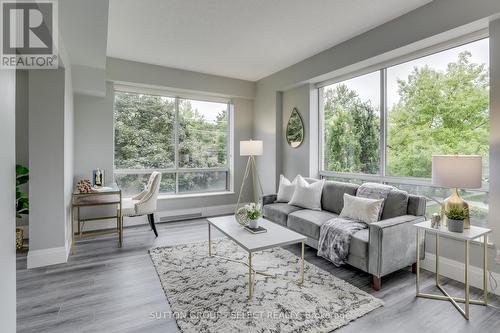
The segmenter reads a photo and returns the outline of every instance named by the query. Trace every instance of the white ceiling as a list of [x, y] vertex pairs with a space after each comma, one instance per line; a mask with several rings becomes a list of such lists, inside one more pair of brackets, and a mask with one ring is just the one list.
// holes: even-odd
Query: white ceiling
[[395, 18], [429, 2], [429, 0], [250, 0], [110, 0], [107, 51], [108, 56], [147, 63], [254, 81], [269, 75]]

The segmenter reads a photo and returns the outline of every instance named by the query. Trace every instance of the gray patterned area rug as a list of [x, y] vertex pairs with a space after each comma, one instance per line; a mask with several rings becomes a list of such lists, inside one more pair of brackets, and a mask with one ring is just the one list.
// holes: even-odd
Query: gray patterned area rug
[[[252, 261], [256, 269], [278, 275], [277, 278], [257, 275], [255, 279], [254, 296], [252, 301], [247, 301], [248, 289], [248, 275], [246, 266], [219, 258], [208, 256], [208, 242], [150, 249], [151, 257], [172, 310], [172, 315], [182, 332], [329, 332], [347, 324], [352, 321], [383, 305], [382, 301], [323, 270], [305, 262], [305, 283], [301, 285], [289, 280], [299, 278], [300, 266], [300, 258], [286, 250], [279, 248], [254, 253]], [[216, 254], [240, 260], [247, 261], [247, 254], [234, 243], [225, 239], [213, 241]]]

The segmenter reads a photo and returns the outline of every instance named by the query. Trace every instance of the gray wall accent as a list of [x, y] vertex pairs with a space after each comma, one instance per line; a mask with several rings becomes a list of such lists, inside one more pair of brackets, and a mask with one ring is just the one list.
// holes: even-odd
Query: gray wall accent
[[[302, 85], [302, 86], [283, 92], [283, 98], [282, 115], [280, 124], [281, 134], [278, 138], [281, 146], [282, 156], [282, 172], [287, 178], [292, 179], [299, 174], [305, 177], [309, 177], [309, 164], [310, 138], [311, 135], [309, 125], [310, 124], [309, 117], [310, 110], [309, 109], [309, 85]], [[295, 148], [290, 147], [286, 140], [286, 130], [289, 118], [294, 108], [297, 108], [304, 124], [304, 141], [299, 147]]]
[[[16, 141], [15, 145], [16, 157], [16, 163], [27, 167], [29, 163], [29, 146], [28, 101], [28, 70], [16, 70], [16, 102], [15, 123]], [[29, 222], [29, 215], [23, 215], [21, 219], [17, 219], [16, 226], [28, 226]], [[29, 184], [21, 185], [21, 190], [28, 194], [29, 194]], [[24, 237], [28, 239], [28, 228], [23, 228], [25, 231]]]
[[64, 154], [64, 183], [63, 187], [64, 205], [64, 218], [63, 222], [65, 235], [65, 245], [69, 244], [71, 239], [71, 235], [70, 220], [71, 222], [70, 212], [71, 198], [73, 190], [74, 180], [74, 99], [72, 73], [71, 67], [67, 66], [64, 72]]
[[255, 98], [255, 83], [248, 81], [200, 73], [154, 65], [131, 61], [108, 57], [106, 69], [107, 75], [107, 80], [122, 83], [131, 83], [140, 84], [148, 86], [167, 87], [182, 90], [196, 91], [203, 92], [207, 94], [216, 94], [234, 97], [251, 98]]
[[109, 81], [106, 85], [106, 96], [103, 97], [75, 94], [75, 164], [75, 181], [83, 178], [92, 179], [92, 170], [99, 168], [104, 169], [106, 181], [112, 181], [113, 171], [113, 160], [114, 154], [113, 145], [114, 132], [113, 101], [113, 86]]
[[0, 192], [0, 265], [1, 269], [0, 280], [0, 293], [1, 297], [0, 306], [0, 322], [2, 326], [2, 332], [11, 333], [16, 332], [16, 264], [15, 241], [15, 210], [14, 206], [15, 198], [14, 192], [15, 182], [15, 161], [16, 157], [15, 148], [15, 104], [16, 100], [15, 95], [16, 73], [12, 70], [0, 70], [0, 132], [4, 141], [0, 154], [2, 156], [0, 166], [0, 187], [3, 189]]
[[65, 246], [66, 238], [65, 180], [65, 143], [65, 139], [70, 140], [69, 133], [65, 132], [65, 69], [56, 70], [32, 70], [29, 74], [29, 160], [30, 176], [29, 188], [30, 194], [30, 251], [61, 247]]
[[[290, 89], [325, 80], [334, 76], [344, 75], [397, 57], [427, 47], [488, 27], [488, 22], [500, 14], [500, 0], [436, 0], [430, 3], [356, 37], [346, 41], [265, 78], [257, 82], [255, 105], [254, 137], [264, 140], [264, 155], [258, 162], [258, 170], [262, 177], [266, 192], [272, 193], [276, 192], [279, 161], [282, 157], [282, 145], [279, 139], [282, 135], [278, 126], [274, 126], [282, 116], [276, 96], [281, 91], [285, 91], [283, 98]], [[497, 114], [499, 109], [500, 70], [499, 55], [500, 34], [497, 20], [490, 25], [491, 54], [490, 58], [491, 74], [491, 110], [492, 114], [491, 131], [492, 147], [490, 153], [490, 171], [492, 175], [490, 181], [490, 225], [493, 229], [500, 230], [499, 221], [492, 219], [500, 213], [500, 207], [496, 203], [500, 202], [500, 176], [494, 171], [500, 169], [500, 148], [496, 147], [496, 141], [500, 141], [500, 118]], [[448, 248], [441, 254], [461, 262], [462, 245], [452, 240], [442, 242], [443, 247]], [[312, 162], [308, 167], [312, 175], [317, 169], [317, 149], [311, 149], [308, 155], [300, 155], [293, 163], [308, 159]], [[302, 103], [310, 103], [310, 109], [317, 108], [317, 98], [311, 93], [308, 100]], [[470, 255], [475, 265], [479, 265], [475, 247]], [[489, 265], [493, 271], [500, 272], [500, 265]], [[495, 239], [496, 244], [500, 244], [500, 237], [497, 232]], [[432, 252], [434, 248], [430, 244], [426, 250]], [[490, 251], [490, 262], [492, 262], [494, 251]], [[286, 170], [292, 166], [283, 165], [281, 169]], [[310, 138], [310, 133], [305, 136]]]

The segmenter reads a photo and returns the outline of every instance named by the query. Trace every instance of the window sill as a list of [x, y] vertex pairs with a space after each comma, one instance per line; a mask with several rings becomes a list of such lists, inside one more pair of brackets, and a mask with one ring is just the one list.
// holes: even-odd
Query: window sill
[[161, 194], [158, 196], [158, 200], [167, 200], [178, 199], [191, 198], [208, 197], [217, 196], [228, 195], [232, 195], [236, 193], [232, 191], [221, 191], [219, 192], [209, 192], [199, 193], [177, 194]]

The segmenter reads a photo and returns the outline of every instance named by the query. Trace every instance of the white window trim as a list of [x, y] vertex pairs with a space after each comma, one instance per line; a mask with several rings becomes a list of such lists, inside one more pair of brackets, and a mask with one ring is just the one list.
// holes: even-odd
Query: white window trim
[[[114, 153], [113, 156], [113, 175], [134, 174], [146, 174], [155, 171], [163, 173], [175, 173], [175, 193], [160, 192], [159, 197], [161, 199], [180, 198], [232, 194], [234, 190], [234, 161], [233, 157], [234, 145], [234, 105], [230, 99], [222, 97], [183, 95], [161, 89], [115, 84], [113, 94], [120, 92], [161, 96], [175, 99], [175, 116], [174, 133], [175, 137], [174, 142], [175, 147], [174, 160], [174, 167], [170, 168], [127, 169], [115, 169], [114, 164]], [[195, 168], [184, 168], [178, 167], [179, 159], [178, 155], [179, 151], [178, 129], [179, 121], [178, 113], [179, 113], [179, 99], [189, 99], [199, 101], [222, 103], [227, 104], [228, 119], [227, 160], [225, 167]], [[186, 173], [194, 173], [196, 172], [226, 172], [226, 190], [218, 190], [179, 192], [179, 174]]]
[[[489, 38], [489, 33], [487, 28], [450, 41], [442, 43], [387, 61], [355, 71], [345, 75], [341, 75], [315, 84], [315, 86], [318, 90], [319, 106], [318, 110], [319, 114], [319, 143], [318, 147], [319, 151], [319, 173], [320, 177], [332, 177], [348, 179], [357, 179], [382, 183], [395, 183], [403, 185], [416, 185], [433, 187], [431, 179], [427, 178], [396, 176], [389, 176], [386, 172], [387, 140], [387, 111], [386, 100], [387, 90], [386, 73], [388, 68], [394, 66], [447, 50], [456, 47], [477, 41], [485, 38]], [[380, 174], [350, 173], [324, 170], [324, 113], [322, 109], [323, 88], [330, 85], [371, 73], [380, 71], [380, 170]], [[489, 192], [489, 182], [483, 182], [481, 189], [474, 189], [474, 191], [481, 192]]]

